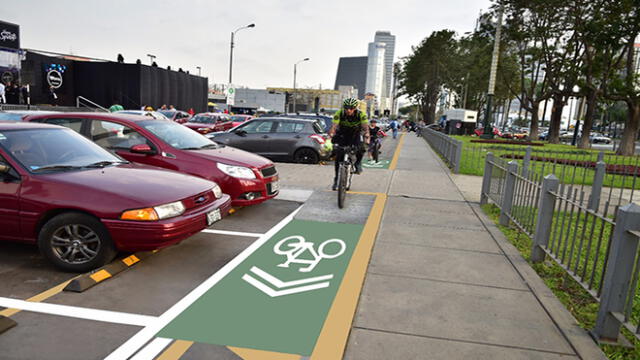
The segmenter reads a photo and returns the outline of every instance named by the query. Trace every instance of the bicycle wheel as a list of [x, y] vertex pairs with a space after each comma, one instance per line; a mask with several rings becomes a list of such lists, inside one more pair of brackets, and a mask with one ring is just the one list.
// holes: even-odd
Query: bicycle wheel
[[339, 208], [343, 208], [346, 195], [347, 187], [347, 183], [349, 175], [349, 164], [343, 163], [340, 166], [338, 176], [338, 204]]

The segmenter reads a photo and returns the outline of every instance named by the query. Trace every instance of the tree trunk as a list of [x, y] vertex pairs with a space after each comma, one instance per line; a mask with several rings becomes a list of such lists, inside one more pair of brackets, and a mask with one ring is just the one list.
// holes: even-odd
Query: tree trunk
[[548, 138], [549, 143], [556, 144], [560, 143], [559, 136], [563, 110], [566, 104], [565, 97], [559, 94], [553, 95], [553, 106], [551, 115], [550, 120]]
[[531, 115], [530, 130], [529, 139], [532, 140], [536, 140], [538, 139], [539, 127], [539, 109], [540, 103], [541, 102], [537, 101], [532, 103], [532, 110]]
[[586, 98], [587, 104], [586, 114], [584, 120], [582, 131], [582, 135], [578, 144], [578, 148], [582, 149], [586, 149], [590, 148], [590, 134], [594, 119], [596, 110], [596, 104], [597, 92], [591, 89], [588, 93]]
[[630, 101], [628, 104], [628, 116], [625, 122], [625, 127], [620, 145], [616, 153], [618, 155], [630, 156], [634, 155], [635, 151], [635, 144], [640, 126], [640, 102], [636, 101], [632, 103]]

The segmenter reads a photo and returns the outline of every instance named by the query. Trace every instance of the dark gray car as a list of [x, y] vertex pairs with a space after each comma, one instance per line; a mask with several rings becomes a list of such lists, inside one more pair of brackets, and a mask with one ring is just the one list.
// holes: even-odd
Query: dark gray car
[[330, 154], [326, 149], [324, 145], [326, 138], [322, 123], [314, 120], [287, 118], [277, 118], [257, 118], [246, 122], [226, 132], [206, 134], [216, 142], [258, 154], [276, 161], [291, 161], [303, 163], [316, 163], [320, 160], [327, 158]]

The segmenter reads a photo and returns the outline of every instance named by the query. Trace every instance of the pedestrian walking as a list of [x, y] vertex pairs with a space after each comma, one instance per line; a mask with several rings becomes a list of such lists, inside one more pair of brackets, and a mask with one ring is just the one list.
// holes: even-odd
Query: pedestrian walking
[[399, 124], [397, 120], [395, 119], [393, 119], [389, 125], [389, 126], [392, 131], [393, 140], [394, 139], [398, 138], [397, 137], [399, 126]]
[[4, 104], [6, 103], [5, 90], [5, 86], [1, 81], [0, 84], [0, 104]]

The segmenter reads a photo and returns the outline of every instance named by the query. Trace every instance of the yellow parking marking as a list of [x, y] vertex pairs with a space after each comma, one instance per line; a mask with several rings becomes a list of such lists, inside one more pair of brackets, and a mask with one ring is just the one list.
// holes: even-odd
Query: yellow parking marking
[[131, 266], [136, 263], [140, 261], [140, 259], [134, 255], [129, 256], [129, 257], [122, 259], [123, 263], [127, 265], [127, 266]]
[[231, 347], [226, 347], [244, 360], [300, 360], [302, 356], [297, 355], [281, 353], [259, 350], [245, 348]]
[[[27, 299], [26, 301], [35, 302], [41, 302], [61, 292], [68, 284], [70, 282], [80, 276], [79, 275], [54, 287], [43, 292], [39, 294]], [[21, 311], [20, 309], [4, 309], [6, 310], [0, 311], [0, 315], [7, 317], [9, 317]]]
[[193, 341], [177, 340], [171, 344], [160, 356], [155, 359], [157, 360], [176, 360], [181, 358], [193, 344]]
[[376, 193], [376, 199], [368, 218], [341, 285], [321, 332], [310, 360], [317, 360], [342, 359], [359, 299], [377, 233], [381, 222], [387, 195], [382, 193]]
[[101, 270], [97, 272], [91, 275], [90, 274], [90, 278], [94, 280], [97, 283], [109, 278], [112, 276], [110, 273], [105, 270]]
[[237, 209], [233, 208], [229, 210], [229, 215], [230, 215], [236, 212], [236, 210]]

